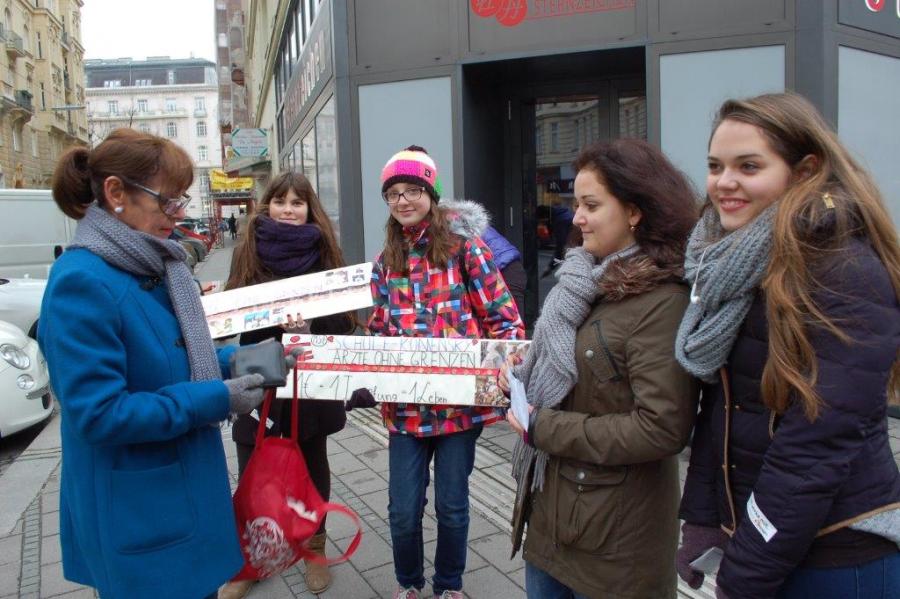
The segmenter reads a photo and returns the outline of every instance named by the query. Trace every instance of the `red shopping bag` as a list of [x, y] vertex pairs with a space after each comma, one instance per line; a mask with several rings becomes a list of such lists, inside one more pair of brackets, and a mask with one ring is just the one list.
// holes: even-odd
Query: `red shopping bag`
[[[261, 413], [255, 448], [239, 483], [233, 502], [242, 551], [245, 559], [244, 567], [232, 580], [263, 579], [280, 573], [302, 558], [328, 564], [344, 562], [358, 549], [362, 534], [359, 518], [354, 512], [344, 506], [324, 502], [311, 480], [302, 454], [297, 443], [298, 417], [296, 373], [295, 369], [295, 396], [292, 403], [291, 438], [264, 437], [265, 427], [275, 390], [268, 390]], [[356, 534], [345, 552], [337, 558], [323, 559], [305, 546], [318, 529], [323, 517], [330, 512], [339, 512], [353, 519], [357, 527]]]

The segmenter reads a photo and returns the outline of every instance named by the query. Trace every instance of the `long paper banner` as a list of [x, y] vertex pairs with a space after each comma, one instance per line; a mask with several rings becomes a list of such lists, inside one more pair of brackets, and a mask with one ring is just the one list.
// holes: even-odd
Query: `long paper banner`
[[373, 302], [370, 287], [372, 263], [363, 263], [355, 265], [260, 284], [203, 296], [202, 301], [211, 335], [215, 338], [233, 335], [249, 330], [264, 328], [287, 323], [287, 316], [300, 314], [304, 320], [369, 307]]
[[[378, 402], [436, 404], [505, 406], [509, 402], [497, 386], [497, 372], [509, 354], [515, 352], [523, 357], [530, 342], [502, 340], [357, 336], [285, 335], [282, 341], [286, 348], [302, 347], [305, 351], [298, 358], [297, 366], [299, 397], [307, 399], [334, 400], [348, 400], [356, 388], [367, 387]], [[293, 397], [293, 373], [288, 376], [288, 386], [277, 389], [277, 397]]]

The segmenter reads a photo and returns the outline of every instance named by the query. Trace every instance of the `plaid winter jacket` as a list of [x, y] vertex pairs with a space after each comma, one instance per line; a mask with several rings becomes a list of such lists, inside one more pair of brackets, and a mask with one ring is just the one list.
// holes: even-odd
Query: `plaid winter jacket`
[[[459, 248], [444, 268], [430, 264], [425, 254], [428, 240], [428, 222], [403, 230], [410, 247], [407, 274], [386, 271], [381, 254], [375, 259], [371, 281], [374, 309], [367, 326], [372, 334], [386, 336], [524, 339], [524, 326], [504, 281], [494, 263], [489, 249], [480, 238], [459, 238]], [[499, 408], [466, 406], [441, 406], [383, 403], [382, 408], [384, 422], [390, 432], [425, 437], [460, 432], [478, 425], [487, 425], [504, 418], [504, 410]]]

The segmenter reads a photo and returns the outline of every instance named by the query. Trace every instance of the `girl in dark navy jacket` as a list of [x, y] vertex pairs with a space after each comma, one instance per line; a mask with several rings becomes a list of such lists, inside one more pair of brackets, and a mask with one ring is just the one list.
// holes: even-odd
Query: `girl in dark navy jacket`
[[681, 365], [706, 382], [680, 512], [685, 524], [676, 563], [680, 576], [697, 589], [704, 576], [690, 567], [690, 562], [715, 545], [725, 550], [716, 581], [719, 598], [808, 597], [900, 597], [900, 476], [888, 442], [887, 399], [897, 394], [897, 353], [900, 346], [900, 251], [896, 231], [872, 179], [852, 158], [810, 103], [791, 93], [728, 101], [721, 107], [709, 146], [708, 205], [690, 239], [686, 259], [686, 277], [693, 285], [692, 304], [685, 314], [675, 347]]

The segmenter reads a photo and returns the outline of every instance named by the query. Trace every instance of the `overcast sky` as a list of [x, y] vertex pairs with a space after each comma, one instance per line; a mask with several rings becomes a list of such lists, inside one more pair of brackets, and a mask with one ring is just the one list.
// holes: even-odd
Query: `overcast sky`
[[173, 58], [187, 58], [191, 56], [208, 59], [215, 62], [214, 15], [214, 0], [154, 0], [146, 1], [124, 0], [84, 0], [82, 11], [82, 42], [88, 59], [130, 57], [141, 60], [149, 56], [169, 56]]

